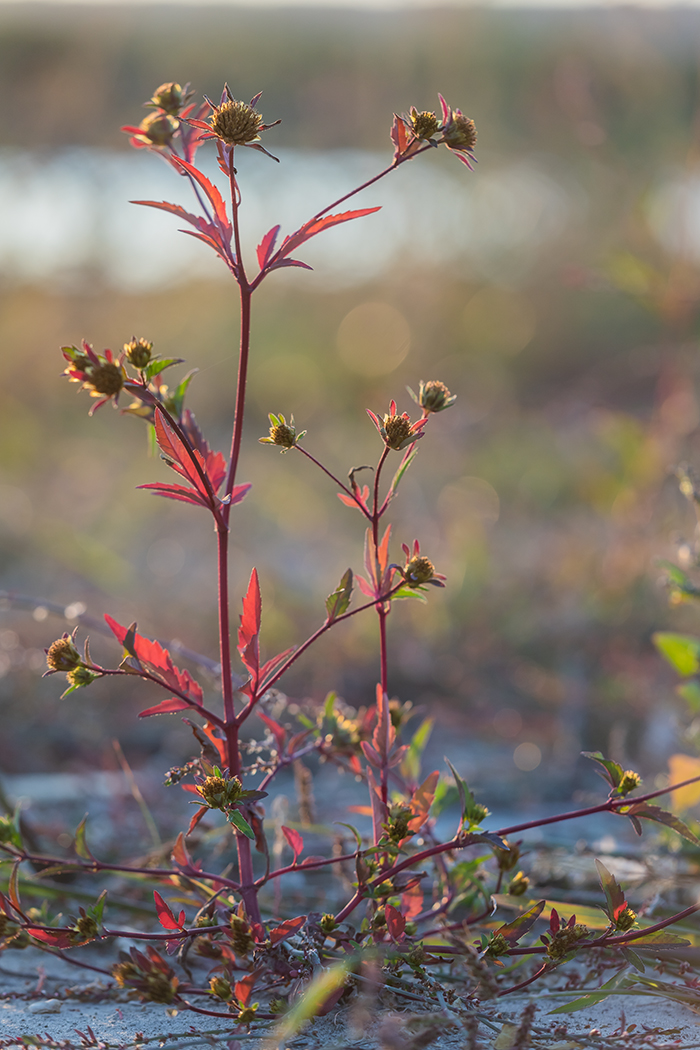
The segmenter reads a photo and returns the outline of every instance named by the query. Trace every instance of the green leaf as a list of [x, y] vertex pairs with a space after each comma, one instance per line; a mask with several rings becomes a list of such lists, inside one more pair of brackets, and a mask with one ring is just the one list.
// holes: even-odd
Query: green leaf
[[641, 973], [645, 973], [645, 967], [642, 961], [634, 951], [627, 947], [623, 946], [620, 949], [622, 955], [631, 965]]
[[608, 869], [604, 866], [600, 860], [595, 859], [595, 865], [598, 873], [602, 888], [605, 894], [607, 906], [605, 910], [610, 921], [614, 923], [621, 912], [628, 905], [624, 894], [616, 879]]
[[424, 594], [425, 588], [403, 586], [392, 595], [391, 600], [410, 599], [416, 599], [426, 604], [427, 600]]
[[108, 890], [104, 889], [100, 895], [94, 905], [89, 906], [86, 910], [87, 914], [99, 924], [102, 924], [104, 909]]
[[515, 945], [521, 937], [530, 930], [542, 913], [546, 904], [546, 900], [542, 900], [524, 912], [511, 922], [502, 926], [495, 931], [495, 935], [500, 935], [504, 937], [511, 946]]
[[199, 369], [192, 369], [182, 380], [172, 393], [172, 399], [174, 410], [173, 414], [179, 419], [181, 417], [185, 394], [191, 381], [197, 373]]
[[160, 374], [166, 369], [174, 365], [182, 363], [184, 359], [172, 358], [170, 359], [156, 359], [151, 361], [144, 369], [140, 370], [147, 383], [155, 376]]
[[672, 948], [682, 946], [688, 946], [692, 943], [687, 939], [679, 936], [666, 930], [662, 930], [646, 935], [640, 930], [643, 935], [634, 937], [633, 943], [636, 948]]
[[681, 676], [688, 677], [700, 671], [700, 639], [692, 636], [668, 632], [657, 632], [652, 636], [652, 640], [659, 651]]
[[676, 688], [676, 692], [687, 704], [691, 714], [696, 715], [700, 710], [700, 681], [697, 679], [691, 679], [681, 683]]
[[421, 757], [432, 731], [435, 720], [429, 717], [422, 722], [413, 735], [400, 767], [403, 775], [410, 780], [417, 781], [420, 775]]
[[626, 975], [626, 970], [622, 969], [597, 990], [588, 993], [582, 997], [574, 1000], [549, 1012], [549, 1015], [574, 1012], [602, 1002], [619, 989], [625, 989], [636, 983], [636, 979], [632, 980]]
[[634, 821], [635, 819], [642, 818], [663, 824], [676, 832], [694, 845], [700, 846], [700, 841], [683, 821], [675, 815], [656, 806], [646, 803], [633, 804], [618, 809], [622, 815], [627, 816]]
[[601, 774], [615, 790], [618, 787], [624, 774], [622, 767], [616, 762], [606, 759], [601, 752], [592, 752], [582, 751], [582, 755], [598, 763], [605, 769], [606, 773]]
[[394, 495], [405, 473], [417, 455], [417, 450], [414, 450], [411, 454], [405, 461], [401, 463], [392, 480], [389, 491], [392, 496]]
[[325, 603], [328, 616], [327, 623], [331, 624], [340, 616], [346, 612], [349, 606], [351, 598], [353, 586], [353, 571], [349, 568], [344, 574], [337, 589], [328, 596]]
[[86, 860], [95, 860], [87, 844], [86, 837], [86, 831], [87, 813], [77, 827], [74, 838], [74, 847], [78, 856]]
[[244, 835], [251, 840], [255, 840], [255, 833], [249, 824], [238, 810], [230, 810], [227, 814], [227, 821], [239, 830]]
[[349, 829], [355, 837], [358, 850], [362, 849], [362, 841], [361, 837], [359, 833], [355, 827], [347, 823], [339, 821], [334, 821], [333, 823], [338, 825], [343, 826]]

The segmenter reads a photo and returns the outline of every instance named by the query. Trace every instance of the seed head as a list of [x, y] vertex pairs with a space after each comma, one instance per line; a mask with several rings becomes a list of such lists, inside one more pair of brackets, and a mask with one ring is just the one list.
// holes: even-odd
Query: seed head
[[637, 924], [637, 913], [627, 905], [618, 916], [614, 920], [615, 929], [622, 932], [626, 932]]
[[78, 688], [88, 686], [100, 676], [89, 669], [88, 667], [81, 665], [68, 672], [67, 679], [70, 685]]
[[396, 450], [400, 450], [402, 445], [408, 440], [411, 435], [411, 426], [409, 417], [405, 413], [401, 415], [385, 415], [383, 425], [386, 432], [386, 443], [389, 448]]
[[123, 386], [124, 380], [123, 373], [120, 367], [112, 362], [105, 361], [96, 366], [91, 367], [87, 375], [87, 382], [97, 393], [110, 397], [119, 394]]
[[407, 585], [412, 588], [416, 588], [432, 579], [435, 575], [435, 570], [433, 564], [427, 557], [421, 555], [411, 558], [405, 568], [405, 580]]
[[306, 433], [306, 430], [297, 434], [294, 422], [294, 416], [291, 417], [289, 423], [286, 422], [285, 417], [281, 414], [278, 416], [270, 413], [269, 418], [271, 425], [269, 431], [269, 436], [259, 439], [260, 443], [268, 443], [276, 445], [280, 447], [283, 453], [294, 447], [298, 442]]
[[199, 791], [203, 799], [210, 808], [222, 809], [236, 802], [240, 797], [242, 786], [240, 779], [235, 777], [229, 779], [216, 775], [207, 777], [199, 787]]
[[212, 131], [216, 136], [228, 145], [243, 145], [258, 140], [263, 121], [262, 115], [248, 104], [238, 100], [233, 99], [224, 102], [209, 118]]
[[451, 395], [449, 390], [445, 384], [437, 380], [431, 380], [425, 383], [421, 379], [417, 396], [411, 389], [407, 388], [413, 399], [427, 413], [437, 413], [450, 407], [456, 400], [456, 395]]
[[99, 927], [95, 919], [87, 915], [82, 915], [76, 923], [71, 933], [71, 941], [77, 944], [97, 937], [99, 932]]
[[218, 998], [226, 1002], [231, 1000], [233, 993], [230, 983], [222, 977], [216, 976], [210, 979], [210, 991]]
[[501, 955], [507, 954], [510, 949], [509, 941], [500, 933], [493, 933], [485, 950], [485, 955], [491, 958], [496, 958]]
[[127, 359], [132, 366], [140, 370], [145, 368], [151, 360], [153, 344], [145, 339], [133, 337], [131, 341], [124, 344], [124, 352]]
[[410, 121], [413, 132], [416, 138], [429, 140], [440, 131], [440, 123], [435, 113], [430, 111], [425, 111], [419, 112], [413, 107], [410, 113]]
[[177, 116], [188, 98], [187, 85], [184, 89], [180, 84], [172, 82], [162, 84], [158, 87], [147, 105], [151, 105], [162, 110], [167, 114]]
[[476, 144], [477, 134], [474, 121], [457, 111], [453, 115], [452, 119], [443, 132], [443, 141], [449, 148], [459, 150], [472, 150]]
[[62, 638], [54, 641], [46, 652], [47, 663], [51, 671], [70, 672], [81, 666], [83, 662], [77, 649], [74, 644], [72, 635], [65, 633]]
[[171, 115], [157, 112], [149, 115], [142, 120], [138, 127], [138, 134], [156, 147], [168, 147], [179, 127], [179, 122]]
[[236, 914], [232, 914], [230, 919], [231, 933], [231, 945], [236, 955], [241, 956], [247, 955], [255, 946], [255, 942], [249, 925], [247, 921]]
[[324, 914], [319, 922], [320, 927], [324, 933], [331, 933], [337, 926], [335, 918], [331, 913]]

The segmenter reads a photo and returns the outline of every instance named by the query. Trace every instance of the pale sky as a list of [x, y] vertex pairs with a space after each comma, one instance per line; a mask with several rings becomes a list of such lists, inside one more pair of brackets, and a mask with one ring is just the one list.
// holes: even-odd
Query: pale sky
[[[218, 5], [231, 7], [278, 8], [315, 8], [357, 10], [379, 10], [436, 9], [451, 7], [468, 7], [473, 6], [503, 8], [508, 7], [532, 8], [623, 7], [655, 8], [659, 9], [676, 8], [693, 8], [700, 5], [700, 0], [636, 0], [632, 3], [627, 0], [300, 0], [227, 0], [204, 0], [199, 4], [194, 0], [68, 0], [68, 7], [77, 4], [128, 4], [132, 6], [174, 3], [193, 6], [207, 6]], [[0, 6], [7, 3], [28, 6], [50, 3], [61, 4], [67, 0], [1, 0]]]

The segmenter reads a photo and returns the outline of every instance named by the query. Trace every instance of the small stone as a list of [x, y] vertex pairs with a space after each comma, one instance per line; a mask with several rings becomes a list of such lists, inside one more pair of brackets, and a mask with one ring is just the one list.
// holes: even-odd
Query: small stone
[[42, 1000], [32, 1003], [28, 1008], [28, 1012], [32, 1014], [46, 1014], [59, 1013], [62, 1006], [62, 1001], [58, 999], [49, 999], [47, 1000]]

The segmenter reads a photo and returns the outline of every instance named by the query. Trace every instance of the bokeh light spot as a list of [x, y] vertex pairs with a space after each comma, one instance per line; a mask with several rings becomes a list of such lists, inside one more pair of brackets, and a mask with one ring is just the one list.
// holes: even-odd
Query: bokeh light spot
[[352, 371], [365, 376], [378, 376], [390, 373], [404, 360], [410, 349], [411, 336], [409, 324], [403, 315], [394, 307], [389, 304], [380, 302], [366, 302], [356, 307], [347, 314], [340, 324], [337, 335], [337, 350], [341, 359]]

